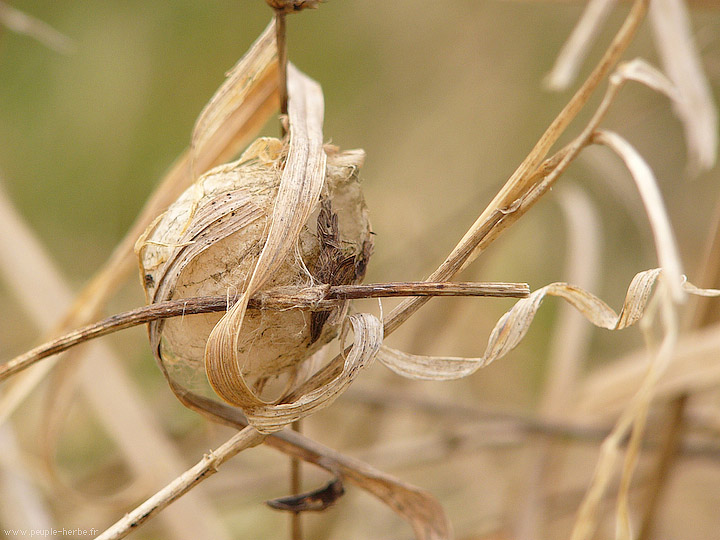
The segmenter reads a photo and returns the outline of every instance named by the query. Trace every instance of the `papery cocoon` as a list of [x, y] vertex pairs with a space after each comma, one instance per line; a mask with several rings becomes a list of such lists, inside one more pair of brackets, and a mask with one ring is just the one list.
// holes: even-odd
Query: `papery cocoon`
[[[149, 303], [208, 295], [225, 295], [234, 300], [245, 290], [265, 243], [283, 168], [286, 148], [279, 139], [261, 138], [254, 142], [238, 161], [212, 169], [195, 183], [150, 226], [137, 245], [142, 280]], [[286, 255], [279, 268], [262, 286], [260, 292], [279, 286], [305, 286], [334, 279], [335, 273], [327, 270], [327, 258], [320, 254], [335, 248], [340, 259], [352, 262], [352, 271], [344, 273], [346, 282], [355, 283], [362, 279], [372, 247], [371, 231], [366, 208], [358, 180], [358, 172], [365, 154], [359, 150], [341, 153], [335, 147], [326, 147], [327, 163], [322, 199], [299, 234], [294, 252]], [[281, 376], [291, 376], [305, 359], [337, 335], [340, 318], [296, 309], [282, 310], [250, 310], [246, 313], [238, 339], [237, 353], [242, 362], [242, 375], [259, 392], [271, 381]], [[208, 336], [223, 314], [211, 313], [153, 322], [150, 326], [150, 337], [157, 358], [168, 375], [184, 386], [209, 393], [203, 365], [203, 357]], [[329, 248], [327, 237], [318, 235], [318, 222], [327, 222], [328, 208], [336, 225], [337, 236]], [[324, 322], [313, 336], [311, 330], [322, 318]]]

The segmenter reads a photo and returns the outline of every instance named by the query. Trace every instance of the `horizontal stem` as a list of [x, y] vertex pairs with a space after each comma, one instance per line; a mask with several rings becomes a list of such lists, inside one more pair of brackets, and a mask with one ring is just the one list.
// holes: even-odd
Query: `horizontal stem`
[[328, 298], [351, 299], [385, 297], [424, 296], [472, 296], [525, 298], [530, 292], [528, 285], [523, 283], [510, 283], [494, 282], [490, 283], [474, 282], [422, 282], [394, 282], [377, 284], [355, 285], [341, 285], [330, 287]]
[[[251, 309], [274, 309], [281, 310], [293, 308], [321, 311], [335, 309], [342, 301], [350, 299], [407, 296], [481, 296], [522, 298], [529, 294], [529, 285], [518, 283], [456, 283], [402, 282], [377, 284], [304, 287], [280, 287], [259, 293], [252, 298], [247, 306]], [[231, 307], [236, 299], [228, 296], [214, 296], [180, 299], [154, 304], [117, 314], [69, 333], [37, 347], [7, 362], [0, 367], [0, 381], [4, 380], [44, 358], [57, 354], [81, 343], [127, 328], [140, 325], [155, 320], [195, 314], [225, 311]]]

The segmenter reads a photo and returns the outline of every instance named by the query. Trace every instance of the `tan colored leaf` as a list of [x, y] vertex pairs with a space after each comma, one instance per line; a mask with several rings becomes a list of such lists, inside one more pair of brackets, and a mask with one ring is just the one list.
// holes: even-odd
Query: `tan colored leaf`
[[641, 83], [658, 92], [662, 93], [675, 102], [681, 101], [682, 97], [673, 82], [668, 79], [666, 75], [641, 58], [637, 58], [630, 61], [622, 63], [611, 76], [611, 80], [616, 84], [621, 84], [627, 81], [633, 81]]
[[10, 6], [5, 1], [0, 1], [0, 24], [12, 31], [32, 37], [55, 51], [66, 54], [72, 52], [74, 48], [74, 43], [69, 38], [46, 23]]
[[196, 177], [205, 172], [206, 168], [197, 168], [198, 157], [208, 154], [217, 154], [209, 147], [218, 145], [217, 131], [222, 130], [233, 134], [242, 126], [255, 111], [256, 101], [264, 99], [263, 95], [272, 87], [271, 93], [276, 93], [277, 83], [277, 48], [275, 38], [275, 23], [273, 19], [247, 52], [227, 74], [227, 78], [216, 92], [198, 117], [193, 131], [191, 147], [191, 156], [193, 172]]

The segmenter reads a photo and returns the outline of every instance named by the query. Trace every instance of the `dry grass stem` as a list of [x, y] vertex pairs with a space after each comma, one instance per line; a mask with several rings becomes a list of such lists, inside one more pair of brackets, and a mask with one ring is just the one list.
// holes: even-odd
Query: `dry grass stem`
[[616, 4], [616, 0], [589, 0], [581, 17], [557, 56], [555, 63], [551, 71], [546, 78], [545, 83], [551, 90], [564, 90], [574, 81], [581, 66], [594, 39], [601, 30], [607, 18]]
[[205, 479], [216, 473], [219, 467], [228, 460], [243, 450], [260, 444], [263, 440], [264, 436], [251, 427], [245, 427], [221, 446], [205, 455], [202, 460], [179, 476], [172, 482], [98, 536], [96, 540], [116, 540], [125, 537], [167, 506], [179, 498]]
[[[442, 507], [434, 497], [427, 492], [400, 480], [357, 459], [343, 454], [308, 438], [299, 433], [287, 429], [269, 435], [265, 440], [265, 445], [275, 448], [290, 456], [295, 456], [304, 461], [318, 466], [337, 476], [342, 480], [353, 484], [375, 496], [410, 523], [418, 540], [444, 540], [452, 537], [450, 523]], [[240, 429], [247, 427], [247, 420], [239, 409], [203, 397], [176, 386], [174, 390], [182, 403], [189, 408], [217, 422]]]

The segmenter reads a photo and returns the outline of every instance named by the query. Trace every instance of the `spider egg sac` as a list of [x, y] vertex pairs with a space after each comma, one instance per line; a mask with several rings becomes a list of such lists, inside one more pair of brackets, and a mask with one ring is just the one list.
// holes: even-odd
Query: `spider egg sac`
[[[136, 245], [143, 284], [148, 303], [203, 296], [224, 295], [234, 299], [244, 291], [264, 246], [281, 177], [284, 154], [283, 142], [270, 138], [262, 138], [255, 141], [237, 161], [210, 170], [185, 191], [147, 230]], [[334, 285], [360, 282], [372, 248], [371, 230], [357, 172], [364, 159], [364, 151], [340, 152], [333, 147], [326, 147], [327, 163], [323, 196], [296, 241], [296, 249], [287, 254], [280, 268], [258, 293], [280, 286], [305, 286], [321, 283]], [[238, 339], [237, 353], [241, 361], [243, 377], [260, 391], [266, 383], [283, 375], [291, 377], [304, 360], [337, 335], [341, 320], [332, 314], [291, 308], [283, 310], [248, 309]], [[204, 353], [209, 334], [224, 312], [175, 317], [150, 323], [150, 336], [156, 356], [167, 376], [186, 387], [205, 392], [210, 391], [204, 372]]]

